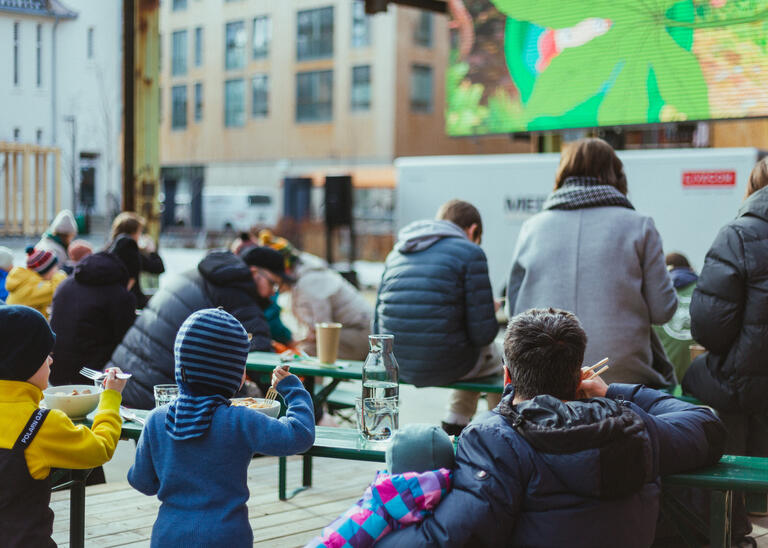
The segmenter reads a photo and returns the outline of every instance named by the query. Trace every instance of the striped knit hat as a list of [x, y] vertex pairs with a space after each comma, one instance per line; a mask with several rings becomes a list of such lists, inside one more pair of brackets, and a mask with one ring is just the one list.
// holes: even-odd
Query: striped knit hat
[[175, 376], [179, 389], [179, 397], [170, 405], [166, 418], [166, 428], [172, 438], [181, 440], [199, 437], [206, 433], [210, 425], [214, 411], [221, 405], [228, 405], [229, 399], [239, 389], [250, 345], [246, 331], [237, 319], [222, 309], [204, 309], [194, 313], [187, 318], [178, 331], [175, 342]]
[[26, 265], [28, 269], [36, 271], [41, 276], [45, 274], [53, 268], [57, 264], [58, 260], [56, 256], [52, 252], [45, 250], [38, 250], [31, 246], [26, 248], [27, 258]]

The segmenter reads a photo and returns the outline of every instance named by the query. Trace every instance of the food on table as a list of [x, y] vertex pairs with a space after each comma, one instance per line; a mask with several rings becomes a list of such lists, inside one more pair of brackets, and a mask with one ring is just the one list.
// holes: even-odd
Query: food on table
[[268, 408], [271, 406], [263, 402], [256, 398], [250, 397], [243, 398], [231, 399], [231, 406], [243, 406], [254, 409], [263, 408]]
[[70, 396], [85, 395], [90, 394], [92, 393], [90, 389], [83, 389], [79, 391], [76, 389], [72, 389], [69, 393], [61, 392], [55, 392], [54, 395], [57, 396]]

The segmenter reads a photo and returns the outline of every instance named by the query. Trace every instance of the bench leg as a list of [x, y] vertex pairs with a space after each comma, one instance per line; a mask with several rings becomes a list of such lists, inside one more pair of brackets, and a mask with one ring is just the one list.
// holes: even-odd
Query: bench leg
[[729, 548], [731, 544], [732, 499], [733, 495], [732, 491], [711, 491], [710, 510], [710, 548]]
[[308, 455], [303, 455], [302, 460], [302, 466], [303, 486], [307, 488], [312, 486], [312, 456]]
[[72, 470], [72, 483], [70, 489], [70, 546], [73, 548], [84, 548], [85, 510], [85, 486], [90, 470]]
[[283, 501], [287, 500], [286, 491], [286, 475], [287, 461], [286, 457], [279, 457], [278, 461], [279, 475], [279, 499]]

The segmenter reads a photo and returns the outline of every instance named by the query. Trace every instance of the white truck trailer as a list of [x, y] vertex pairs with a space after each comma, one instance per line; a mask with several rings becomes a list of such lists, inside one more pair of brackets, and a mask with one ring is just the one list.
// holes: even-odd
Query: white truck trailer
[[[560, 154], [507, 154], [499, 155], [424, 157], [400, 158], [394, 162], [397, 170], [396, 225], [398, 229], [414, 220], [433, 217], [441, 203], [454, 198], [468, 201], [478, 207], [483, 219], [483, 247], [488, 258], [490, 275], [495, 294], [499, 295], [506, 282], [519, 230], [524, 221], [539, 211], [544, 200], [553, 188]], [[677, 251], [686, 255], [697, 272], [703, 265], [705, 254], [721, 226], [734, 218], [743, 199], [749, 174], [754, 165], [763, 154], [755, 148], [708, 148], [629, 151], [619, 152], [627, 176], [630, 200], [638, 211], [653, 218], [662, 237], [665, 252]]]

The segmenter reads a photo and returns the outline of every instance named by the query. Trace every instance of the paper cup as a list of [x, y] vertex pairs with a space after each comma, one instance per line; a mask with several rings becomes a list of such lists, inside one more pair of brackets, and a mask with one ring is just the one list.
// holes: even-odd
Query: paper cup
[[700, 345], [696, 344], [691, 344], [689, 347], [691, 361], [692, 361], [698, 356], [706, 352], [706, 348]]
[[315, 323], [316, 337], [317, 357], [321, 363], [330, 364], [335, 363], [338, 354], [340, 335], [342, 324], [338, 323]]

